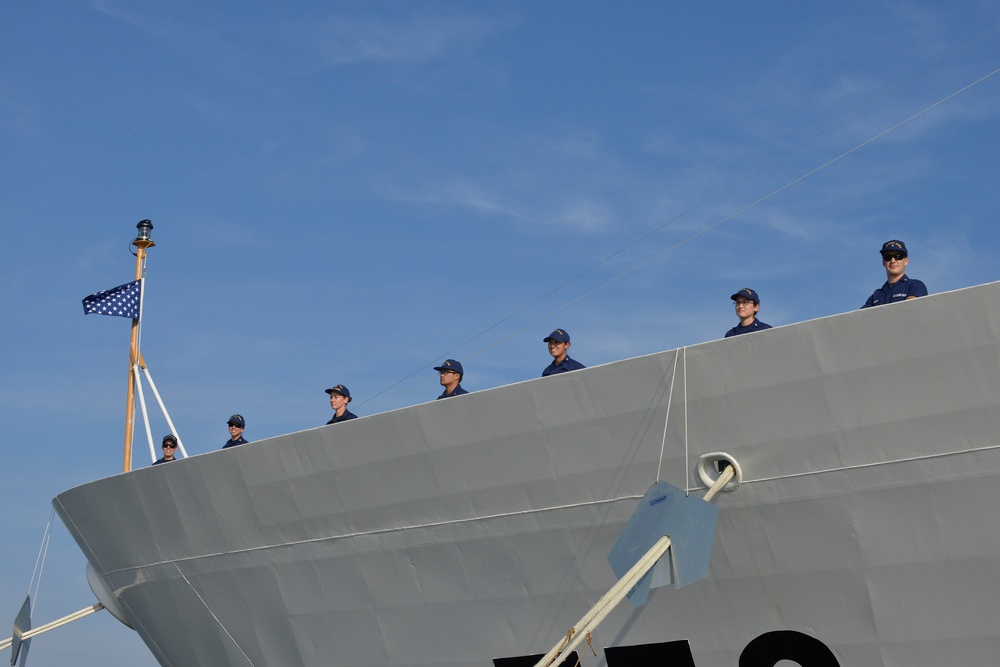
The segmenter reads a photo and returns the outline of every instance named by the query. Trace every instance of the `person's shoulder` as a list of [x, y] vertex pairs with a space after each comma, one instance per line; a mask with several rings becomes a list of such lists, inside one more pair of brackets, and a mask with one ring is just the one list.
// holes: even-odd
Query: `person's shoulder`
[[546, 377], [551, 375], [558, 374], [584, 369], [587, 367], [571, 357], [567, 356], [564, 360], [558, 363], [554, 362], [550, 363], [542, 372], [542, 377]]
[[772, 326], [759, 320], [755, 320], [754, 324], [752, 325], [755, 329], [762, 330], [773, 328]]
[[458, 385], [451, 395], [453, 396], [466, 394], [470, 393], [467, 390], [460, 385]]
[[906, 279], [906, 286], [908, 295], [913, 296], [924, 296], [928, 295], [928, 291], [924, 282], [920, 280], [904, 276]]
[[861, 307], [862, 309], [878, 305], [881, 303], [882, 296], [889, 284], [887, 280], [883, 285], [876, 289]]
[[745, 334], [756, 330], [756, 325], [758, 321], [754, 319], [754, 322], [746, 326], [739, 324], [727, 331], [724, 337], [731, 337]]

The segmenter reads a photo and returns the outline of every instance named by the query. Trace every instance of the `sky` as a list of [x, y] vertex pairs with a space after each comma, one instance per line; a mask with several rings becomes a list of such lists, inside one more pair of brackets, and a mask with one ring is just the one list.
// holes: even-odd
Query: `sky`
[[[0, 419], [7, 430], [1, 458], [0, 638], [5, 638], [28, 589], [55, 494], [121, 470], [130, 323], [122, 318], [83, 314], [82, 297], [133, 280], [136, 264], [129, 247], [141, 219], [154, 224], [146, 271], [141, 352], [187, 451], [192, 456], [220, 449], [231, 413], [245, 415], [249, 441], [325, 424], [331, 413], [324, 388], [347, 384], [361, 416], [433, 400], [441, 391], [433, 366], [450, 357], [465, 364], [464, 388], [476, 391], [536, 377], [550, 360], [542, 339], [556, 327], [571, 332], [573, 357], [590, 366], [715, 339], [737, 323], [730, 295], [745, 286], [760, 292], [760, 320], [778, 326], [854, 310], [886, 279], [877, 250], [886, 239], [903, 239], [911, 252], [908, 272], [936, 293], [998, 280], [1000, 186], [1000, 4], [962, 0], [727, 3], [549, 1], [369, 1], [204, 3], [187, 0], [41, 0], [0, 4], [0, 305], [3, 311]], [[137, 635], [103, 612], [33, 640], [29, 665], [156, 665]], [[94, 603], [81, 553], [56, 518], [33, 614], [35, 627]], [[151, 463], [141, 418], [136, 427], [134, 467]], [[157, 410], [149, 424], [157, 444], [170, 429]]]

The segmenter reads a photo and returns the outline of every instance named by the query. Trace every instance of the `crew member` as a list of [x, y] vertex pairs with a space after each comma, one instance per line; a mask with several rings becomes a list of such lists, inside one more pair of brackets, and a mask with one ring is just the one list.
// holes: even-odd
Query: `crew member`
[[162, 441], [162, 445], [163, 457], [155, 461], [152, 465], [175, 461], [176, 460], [175, 455], [178, 445], [176, 437], [172, 434], [167, 434]]
[[357, 418], [358, 417], [347, 409], [348, 404], [352, 400], [350, 392], [348, 388], [341, 384], [339, 384], [324, 391], [330, 396], [330, 405], [334, 412], [333, 416], [327, 423], [328, 425], [342, 422], [348, 420]]
[[905, 273], [908, 262], [908, 252], [904, 242], [897, 240], [891, 240], [884, 243], [880, 251], [887, 278], [883, 286], [874, 292], [867, 300], [861, 308], [865, 308], [917, 298], [929, 294], [925, 285], [921, 280], [909, 278]]
[[760, 305], [759, 295], [751, 288], [743, 288], [731, 296], [735, 306], [736, 314], [739, 319], [739, 324], [726, 332], [725, 337], [729, 337], [773, 328], [756, 318]]
[[548, 352], [554, 359], [542, 372], [542, 377], [576, 370], [585, 369], [584, 365], [568, 356], [568, 350], [571, 346], [570, 335], [565, 330], [557, 329], [542, 340], [548, 344]]
[[227, 423], [230, 439], [224, 444], [223, 449], [241, 445], [248, 444], [247, 440], [243, 438], [243, 434], [245, 427], [245, 422], [244, 417], [238, 414], [234, 414], [229, 419]]
[[461, 363], [452, 359], [448, 359], [439, 366], [433, 368], [440, 373], [440, 383], [444, 390], [441, 395], [436, 398], [438, 400], [468, 393], [469, 392], [459, 385], [464, 376], [464, 371]]

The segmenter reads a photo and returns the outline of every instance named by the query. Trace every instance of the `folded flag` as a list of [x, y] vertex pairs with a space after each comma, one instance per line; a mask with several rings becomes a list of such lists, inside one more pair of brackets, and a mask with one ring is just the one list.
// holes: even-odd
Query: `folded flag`
[[133, 319], [139, 319], [139, 313], [141, 289], [141, 279], [109, 289], [101, 291], [86, 297], [82, 300], [85, 314], [96, 314], [125, 317]]

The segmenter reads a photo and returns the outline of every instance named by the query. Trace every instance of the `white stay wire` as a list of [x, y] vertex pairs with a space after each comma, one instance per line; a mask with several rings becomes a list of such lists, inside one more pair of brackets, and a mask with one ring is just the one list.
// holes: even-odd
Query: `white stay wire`
[[30, 609], [32, 614], [37, 602], [40, 586], [41, 579], [47, 554], [47, 550], [51, 540], [51, 535], [53, 522], [55, 511], [53, 507], [50, 513], [43, 535], [39, 551], [28, 588], [28, 594], [31, 599], [31, 605]]

